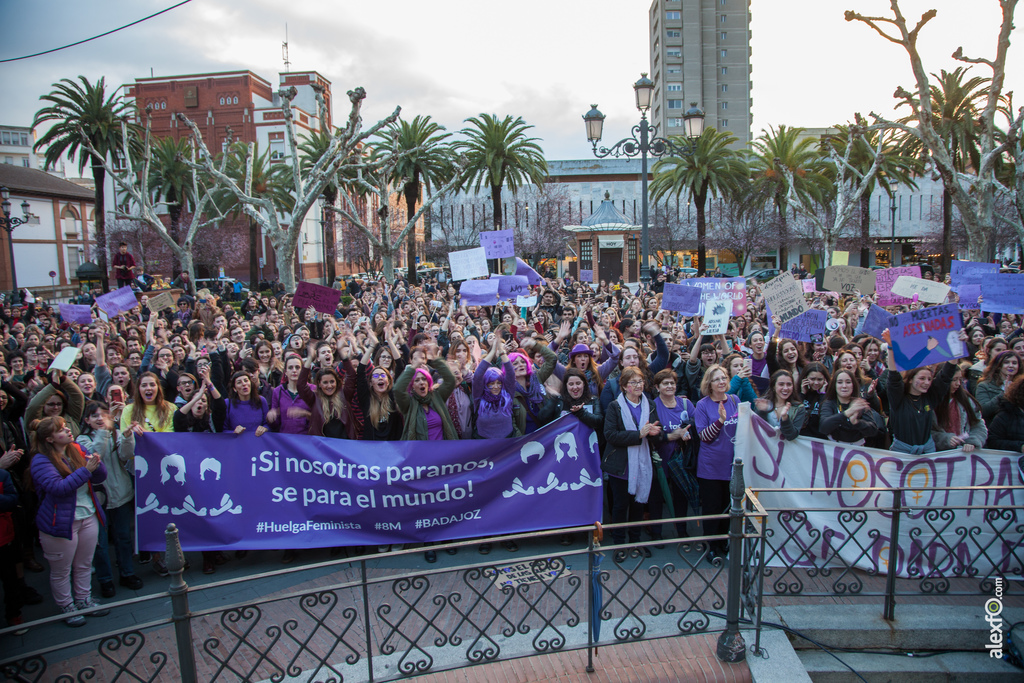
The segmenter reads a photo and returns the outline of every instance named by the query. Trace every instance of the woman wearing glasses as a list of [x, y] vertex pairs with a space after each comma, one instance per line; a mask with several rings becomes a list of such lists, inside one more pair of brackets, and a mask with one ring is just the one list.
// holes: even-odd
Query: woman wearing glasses
[[[703, 514], [722, 514], [729, 506], [729, 484], [735, 451], [734, 443], [737, 430], [739, 398], [729, 393], [729, 373], [720, 365], [713, 365], [705, 371], [700, 387], [703, 397], [695, 406], [695, 425], [701, 444], [698, 457], [697, 478]], [[707, 535], [722, 535], [728, 532], [728, 520], [705, 520], [704, 528]], [[729, 544], [725, 539], [710, 542], [709, 559], [714, 559], [716, 555], [725, 556]]]
[[378, 339], [373, 332], [369, 330], [364, 353], [359, 362], [356, 373], [356, 398], [362, 413], [367, 419], [363, 431], [363, 440], [389, 441], [400, 440], [404, 423], [402, 413], [398, 411], [393, 394], [393, 377], [387, 369], [372, 365], [371, 358], [374, 350], [378, 344]]
[[[653, 486], [657, 486], [651, 455], [661, 431], [657, 413], [645, 394], [646, 384], [644, 373], [639, 367], [625, 367], [618, 380], [622, 391], [609, 405], [605, 417], [604, 432], [607, 443], [602, 458], [602, 470], [609, 475], [608, 483], [612, 493], [612, 524], [640, 521]], [[627, 530], [613, 528], [611, 534], [614, 544], [624, 544]], [[640, 540], [640, 526], [628, 528], [629, 541], [634, 544]], [[615, 562], [620, 563], [626, 559], [626, 550], [617, 550], [614, 556]], [[651, 551], [646, 546], [641, 549], [645, 557], [651, 557]]]

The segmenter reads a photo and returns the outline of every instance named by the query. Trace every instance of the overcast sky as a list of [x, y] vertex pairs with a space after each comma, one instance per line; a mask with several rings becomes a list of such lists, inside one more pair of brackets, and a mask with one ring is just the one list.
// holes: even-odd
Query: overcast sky
[[[548, 159], [575, 159], [591, 157], [581, 117], [596, 102], [607, 116], [605, 142], [624, 137], [638, 120], [631, 85], [649, 66], [648, 0], [520, 0], [510, 3], [457, 0], [390, 0], [382, 3], [347, 0], [194, 0], [189, 4], [110, 36], [53, 54], [0, 65], [4, 94], [0, 107], [0, 123], [28, 126], [52, 82], [80, 74], [118, 86], [153, 73], [157, 76], [249, 69], [276, 84], [287, 22], [292, 70], [317, 70], [333, 83], [336, 122], [347, 115], [345, 91], [360, 85], [368, 91], [363, 121], [374, 122], [400, 104], [406, 117], [427, 113], [451, 130], [461, 129], [463, 119], [483, 112], [524, 117], [541, 141]], [[888, 0], [752, 0], [754, 135], [769, 125], [825, 126], [850, 119], [855, 111], [891, 113], [895, 87], [913, 85], [907, 55], [862, 24], [843, 20], [846, 8], [877, 16], [888, 12]], [[0, 58], [16, 57], [87, 38], [173, 5], [176, 0], [0, 0], [5, 29]], [[993, 56], [999, 16], [997, 0], [902, 0], [903, 13], [915, 18], [933, 6], [940, 12], [921, 35], [920, 48], [930, 73], [957, 66], [949, 56], [959, 44], [972, 56]], [[1024, 29], [1013, 33], [1006, 87], [1021, 91]], [[987, 76], [990, 71], [978, 65], [973, 72]]]

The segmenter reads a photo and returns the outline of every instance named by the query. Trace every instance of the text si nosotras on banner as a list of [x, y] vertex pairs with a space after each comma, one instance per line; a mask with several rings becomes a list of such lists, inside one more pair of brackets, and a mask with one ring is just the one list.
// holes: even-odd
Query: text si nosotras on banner
[[135, 465], [137, 530], [140, 549], [158, 551], [164, 547], [166, 524], [176, 523], [184, 550], [304, 548], [450, 540], [591, 524], [601, 517], [602, 480], [597, 435], [572, 416], [566, 416], [524, 438], [495, 440], [370, 442], [268, 433], [258, 438], [250, 434], [146, 434], [137, 438]]

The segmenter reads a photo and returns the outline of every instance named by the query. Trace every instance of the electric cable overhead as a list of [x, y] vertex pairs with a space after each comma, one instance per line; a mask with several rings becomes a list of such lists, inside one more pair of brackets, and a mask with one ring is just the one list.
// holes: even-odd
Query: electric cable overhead
[[7, 63], [36, 57], [56, 52], [89, 42], [112, 34], [122, 30], [141, 23], [170, 11], [190, 2], [192, 0], [184, 0], [174, 5], [140, 19], [97, 35], [59, 47], [19, 57], [0, 59], [0, 63]]

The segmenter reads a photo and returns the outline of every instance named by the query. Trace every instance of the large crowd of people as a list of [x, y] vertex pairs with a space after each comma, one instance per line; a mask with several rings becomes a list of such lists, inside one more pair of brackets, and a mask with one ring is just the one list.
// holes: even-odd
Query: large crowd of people
[[[21, 606], [46, 599], [24, 583], [24, 571], [44, 571], [39, 555], [49, 563], [51, 598], [71, 626], [84, 624], [83, 609], [94, 608], [93, 576], [103, 598], [143, 587], [142, 568], [166, 577], [164, 558], [133, 549], [135, 437], [146, 432], [277, 432], [363, 440], [501, 439], [527, 435], [564, 415], [573, 416], [598, 433], [609, 522], [650, 521], [647, 531], [654, 540], [688, 535], [686, 523], [665, 531], [657, 520], [725, 511], [739, 408], [744, 401], [786, 439], [808, 436], [917, 454], [984, 447], [1024, 452], [1024, 335], [1021, 316], [963, 311], [963, 339], [970, 356], [941, 365], [897, 372], [887, 333], [880, 339], [857, 332], [873, 297], [808, 294], [809, 305], [826, 310], [836, 328], [815, 344], [770, 336], [763, 295], [755, 282], [748, 281], [746, 314], [731, 319], [724, 335], [708, 336], [702, 319], [661, 310], [662, 290], [675, 276], [662, 272], [648, 288], [551, 278], [538, 288], [535, 308], [466, 306], [459, 298], [457, 283], [435, 278], [417, 284], [350, 279], [334, 315], [293, 307], [291, 294], [251, 295], [232, 303], [205, 289], [180, 296], [174, 310], [151, 311], [143, 293], [138, 308], [105, 321], [95, 307], [91, 324], [70, 324], [45, 303], [3, 307], [0, 347], [0, 564], [7, 624], [21, 624]], [[78, 360], [67, 371], [48, 370], [54, 357], [67, 345], [80, 348]], [[230, 558], [223, 552], [203, 552], [202, 571], [210, 574]], [[724, 524], [704, 524], [703, 535], [724, 533]], [[629, 542], [639, 542], [642, 526], [628, 527]], [[626, 543], [627, 529], [612, 531], [615, 543]], [[708, 552], [723, 555], [727, 546], [716, 542]], [[297, 551], [284, 551], [282, 562], [293, 562]], [[921, 304], [889, 308], [893, 314]], [[425, 560], [437, 561], [428, 545]]]

